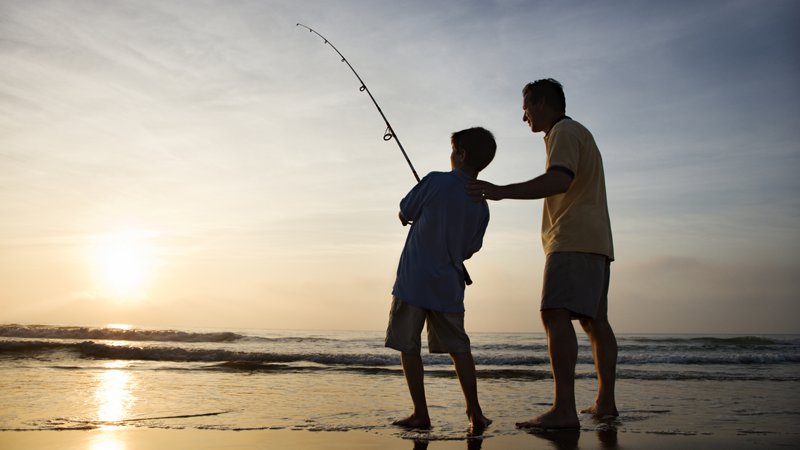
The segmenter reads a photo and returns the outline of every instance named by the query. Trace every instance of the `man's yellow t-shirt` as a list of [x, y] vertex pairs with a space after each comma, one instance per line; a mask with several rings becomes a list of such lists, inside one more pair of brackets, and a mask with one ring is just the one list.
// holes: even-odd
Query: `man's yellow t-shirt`
[[572, 173], [573, 180], [567, 192], [545, 198], [542, 229], [542, 238], [545, 254], [556, 252], [580, 252], [602, 254], [614, 260], [612, 235], [606, 193], [602, 157], [591, 133], [581, 124], [566, 117], [556, 123], [545, 137], [547, 156], [547, 170], [566, 170]]

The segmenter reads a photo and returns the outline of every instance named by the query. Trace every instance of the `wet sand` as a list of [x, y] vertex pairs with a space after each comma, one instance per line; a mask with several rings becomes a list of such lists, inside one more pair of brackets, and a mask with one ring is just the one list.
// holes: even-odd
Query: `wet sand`
[[589, 431], [565, 431], [534, 434], [520, 431], [515, 434], [461, 440], [431, 441], [406, 437], [395, 437], [362, 431], [334, 432], [321, 432], [282, 430], [236, 431], [196, 430], [171, 430], [123, 428], [81, 431], [12, 431], [0, 432], [0, 449], [74, 450], [95, 449], [111, 450], [192, 449], [310, 449], [333, 450], [377, 449], [384, 450], [477, 450], [553, 449], [562, 450], [613, 449], [686, 450], [699, 448], [710, 449], [722, 449], [791, 448], [794, 443], [785, 436], [753, 435], [720, 436], [701, 435], [689, 436], [640, 433], [625, 433]]

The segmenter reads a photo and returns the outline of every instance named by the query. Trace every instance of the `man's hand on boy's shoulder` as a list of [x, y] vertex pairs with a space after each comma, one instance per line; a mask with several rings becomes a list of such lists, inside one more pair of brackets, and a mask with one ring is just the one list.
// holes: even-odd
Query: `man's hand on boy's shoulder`
[[398, 213], [398, 216], [403, 226], [407, 226], [410, 222], [402, 213], [402, 211]]
[[470, 180], [466, 186], [467, 193], [474, 201], [489, 200], [498, 200], [502, 199], [498, 192], [498, 186], [488, 182], [480, 180]]

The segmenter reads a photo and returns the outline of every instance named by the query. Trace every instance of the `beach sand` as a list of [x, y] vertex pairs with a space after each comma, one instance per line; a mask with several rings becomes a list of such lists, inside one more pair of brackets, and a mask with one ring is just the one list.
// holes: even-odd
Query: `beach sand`
[[197, 430], [169, 430], [126, 428], [113, 428], [99, 430], [71, 431], [0, 432], [0, 447], [4, 450], [85, 450], [218, 449], [311, 449], [334, 450], [374, 449], [387, 450], [481, 450], [549, 449], [566, 450], [583, 449], [645, 449], [652, 450], [725, 449], [729, 450], [775, 448], [794, 448], [795, 443], [787, 439], [767, 436], [691, 436], [636, 433], [607, 433], [580, 431], [568, 431], [533, 434], [520, 431], [515, 434], [464, 440], [430, 441], [394, 437], [361, 431], [335, 432], [323, 432], [280, 430], [237, 431]]

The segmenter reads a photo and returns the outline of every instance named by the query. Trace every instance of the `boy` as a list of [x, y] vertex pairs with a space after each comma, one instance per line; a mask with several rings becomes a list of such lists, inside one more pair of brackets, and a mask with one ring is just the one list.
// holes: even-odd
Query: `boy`
[[492, 421], [484, 416], [478, 401], [475, 367], [471, 352], [469, 339], [464, 328], [464, 305], [465, 273], [463, 262], [480, 249], [489, 218], [489, 210], [485, 201], [474, 201], [466, 194], [466, 184], [473, 179], [492, 161], [496, 151], [494, 136], [484, 128], [476, 127], [452, 133], [451, 172], [430, 172], [401, 200], [399, 218], [403, 226], [413, 223], [400, 258], [396, 281], [392, 292], [393, 298], [385, 345], [401, 352], [401, 361], [414, 407], [413, 413], [407, 418], [395, 421], [394, 425], [412, 428], [429, 429], [431, 425], [424, 390], [424, 371], [421, 356], [421, 333], [423, 326], [427, 321], [428, 347], [431, 353], [450, 353], [467, 403], [466, 413], [473, 429], [486, 428]]

